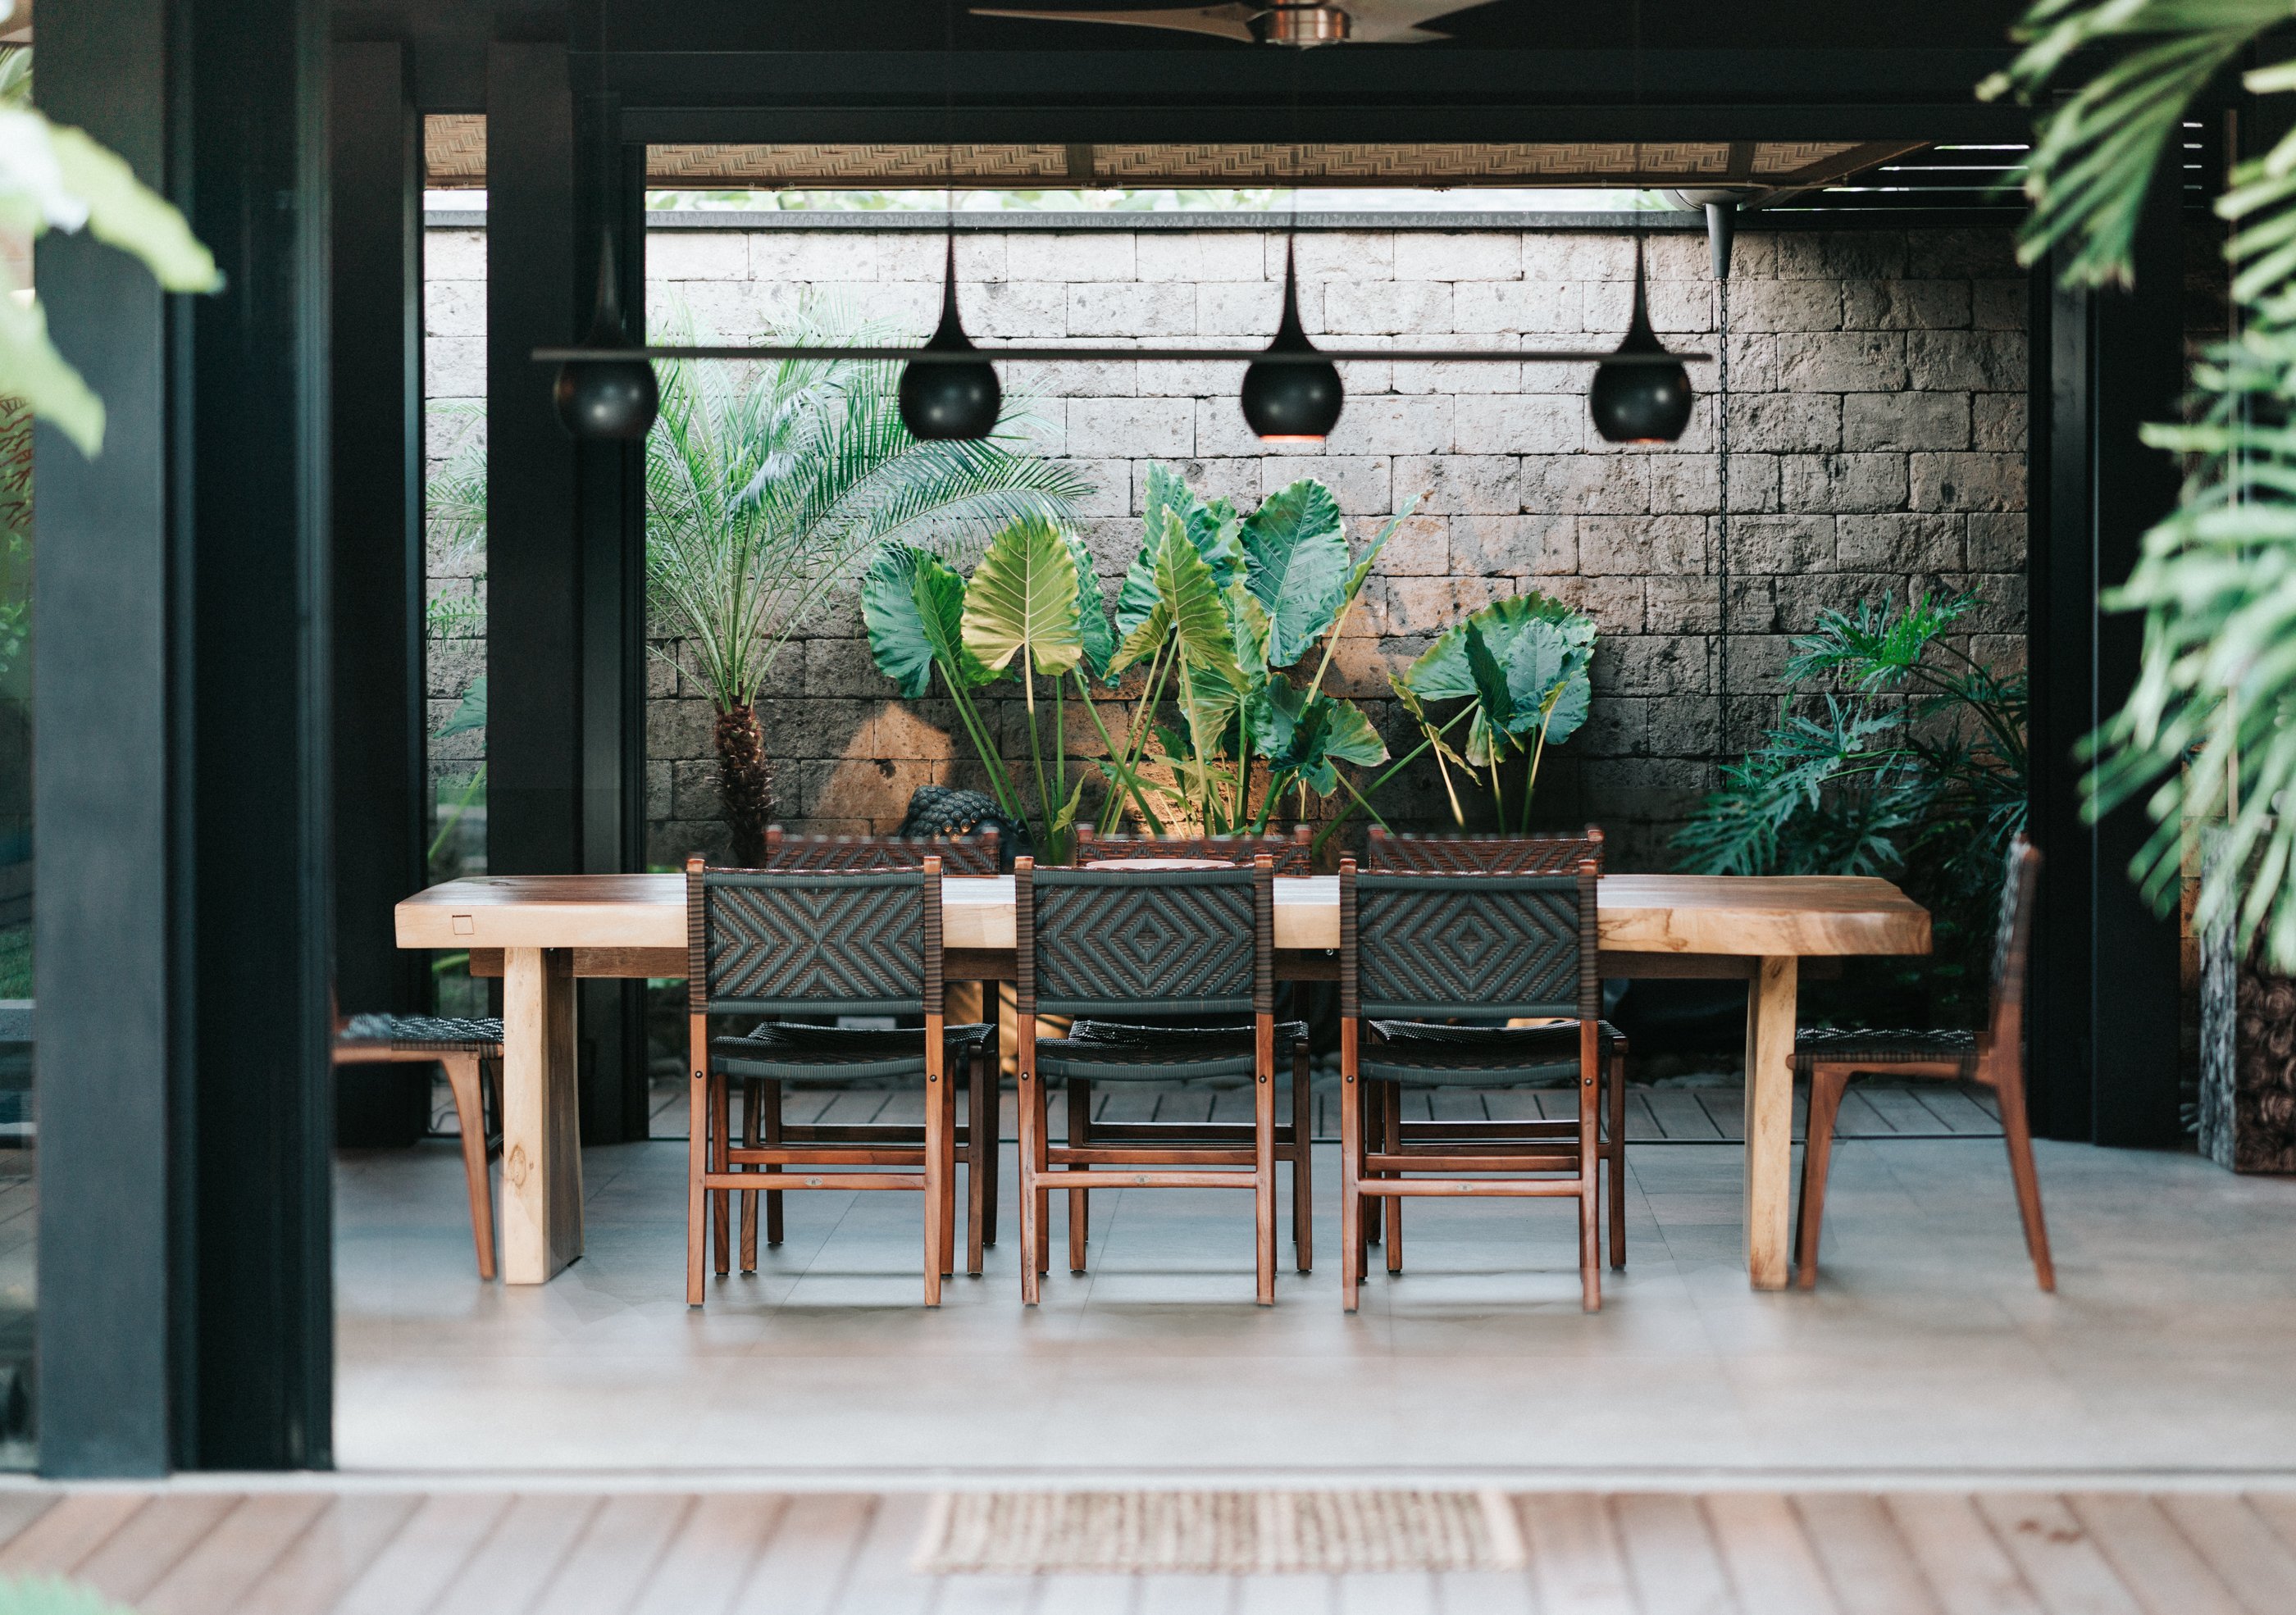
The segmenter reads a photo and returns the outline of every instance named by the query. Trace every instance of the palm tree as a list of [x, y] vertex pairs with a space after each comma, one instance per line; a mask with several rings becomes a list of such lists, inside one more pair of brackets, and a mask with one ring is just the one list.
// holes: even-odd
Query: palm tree
[[[2179, 509], [2148, 533], [2136, 570], [2105, 603], [2146, 616], [2140, 676], [2126, 707], [2092, 738], [2091, 814], [2141, 799], [2157, 827], [2133, 872], [2163, 911], [2175, 900], [2187, 824], [2225, 821], [2226, 845], [2203, 878], [2197, 921], [2206, 927], [2233, 922], [2243, 949], [2260, 933], [2276, 966], [2296, 971], [2296, 134], [2237, 168], [2215, 210], [2233, 226], [2226, 244], [2236, 334], [2195, 369], [2192, 421], [2147, 428], [2146, 443], [2188, 457]], [[1984, 93], [2039, 96], [2076, 57], [2085, 76], [2073, 94], [2044, 116], [2026, 186], [2035, 205], [2021, 248], [2029, 263], [2062, 244], [2068, 281], [2093, 285], [2127, 281], [2138, 216], [2186, 108], [2221, 71], [2260, 57], [2251, 47], [2289, 17], [2287, 0], [2040, 0], [2019, 27], [2024, 52]], [[2296, 63], [2249, 70], [2243, 84], [2259, 97], [2296, 92]]]
[[[1027, 453], [1016, 430], [1021, 419], [1009, 404], [996, 435], [984, 441], [920, 441], [907, 431], [898, 414], [898, 365], [800, 360], [754, 367], [670, 362], [660, 366], [661, 409], [647, 447], [648, 572], [651, 599], [683, 644], [713, 703], [725, 816], [740, 861], [761, 863], [773, 800], [771, 766], [754, 709], [758, 691], [787, 642], [833, 592], [854, 579], [889, 539], [936, 547], [1029, 515], [1063, 519], [1089, 485], [1072, 470]], [[836, 345], [872, 340], [871, 333], [808, 318], [763, 339], [776, 345]]]

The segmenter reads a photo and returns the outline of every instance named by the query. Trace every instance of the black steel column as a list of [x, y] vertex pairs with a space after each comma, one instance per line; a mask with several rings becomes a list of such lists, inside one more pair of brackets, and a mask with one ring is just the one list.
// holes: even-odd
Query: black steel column
[[177, 195], [228, 280], [221, 294], [193, 299], [176, 380], [180, 471], [176, 529], [177, 818], [184, 945], [176, 1010], [193, 1037], [176, 1160], [191, 1247], [178, 1463], [199, 1468], [324, 1467], [332, 1463], [332, 802], [328, 443], [327, 38], [323, 0], [196, 0], [176, 8], [180, 128]]
[[[37, 275], [53, 339], [109, 406], [103, 455], [90, 462], [49, 427], [38, 429], [35, 664], [36, 990], [39, 1083], [37, 1416], [43, 1471], [61, 1477], [158, 1475], [170, 1463], [168, 1139], [173, 930], [170, 904], [168, 424], [166, 381], [169, 301], [137, 264], [86, 238], [51, 234], [37, 247]], [[125, 158], [145, 184], [164, 187], [168, 168], [168, 9], [161, 0], [49, 0], [40, 14], [39, 102], [59, 121], [81, 127]]]
[[[488, 862], [493, 873], [614, 873], [640, 866], [643, 771], [642, 464], [633, 448], [575, 445], [557, 422], [550, 402], [551, 371], [529, 358], [534, 347], [565, 343], [587, 331], [603, 238], [611, 225], [632, 307], [639, 300], [643, 257], [628, 219], [640, 193], [613, 135], [619, 109], [573, 84], [564, 46], [496, 44], [488, 65]], [[583, 1138], [595, 1144], [644, 1135], [643, 1017], [636, 985], [595, 981], [579, 995]]]
[[2099, 611], [2096, 595], [2129, 575], [2145, 530], [2175, 505], [2178, 477], [2170, 458], [2137, 444], [2144, 422], [2176, 418], [2183, 379], [2180, 194], [2173, 177], [2156, 186], [2136, 244], [2134, 290], [2090, 292], [2037, 286], [2035, 332], [2034, 497], [2031, 560], [2033, 832], [2045, 854], [2033, 982], [2033, 1091], [2037, 1124], [2047, 1135], [2122, 1145], [2166, 1145], [2178, 1141], [2179, 961], [2176, 921], [2153, 915], [2128, 873], [2150, 825], [2136, 804], [2092, 826], [2081, 822], [2077, 742], [2121, 707], [2136, 677], [2142, 621]]
[[[426, 836], [422, 664], [424, 563], [422, 519], [421, 124], [413, 106], [404, 48], [397, 43], [357, 43], [332, 47], [332, 434], [334, 698], [335, 757], [336, 988], [342, 1011], [421, 1011], [430, 1004], [428, 958], [393, 946], [391, 905], [424, 883]], [[424, 1065], [346, 1066], [337, 1079], [337, 1141], [348, 1144], [406, 1144], [426, 1130], [432, 1069]]]

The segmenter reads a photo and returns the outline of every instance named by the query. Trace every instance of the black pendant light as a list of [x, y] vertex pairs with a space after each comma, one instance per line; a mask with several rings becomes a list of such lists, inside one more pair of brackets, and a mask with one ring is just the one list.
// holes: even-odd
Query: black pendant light
[[1676, 442], [1689, 424], [1694, 396], [1685, 370], [1679, 361], [1666, 362], [1666, 350], [1651, 326], [1647, 312], [1642, 241], [1638, 234], [1636, 242], [1636, 277], [1629, 328], [1613, 358], [1635, 356], [1633, 363], [1603, 362], [1597, 369], [1588, 397], [1595, 428], [1605, 440], [1619, 443]]
[[[554, 382], [554, 399], [558, 416], [568, 431], [579, 439], [643, 440], [656, 418], [659, 406], [658, 384], [652, 365], [644, 357], [596, 357], [561, 363]], [[586, 346], [593, 349], [627, 350], [628, 341], [620, 310], [612, 240], [610, 231], [603, 238], [594, 314]]]
[[1305, 332], [1298, 309], [1294, 252], [1288, 238], [1283, 305], [1279, 328], [1265, 352], [1271, 357], [1249, 365], [1241, 389], [1242, 408], [1249, 427], [1261, 439], [1280, 442], [1321, 442], [1339, 420], [1344, 403], [1344, 389], [1334, 364], [1321, 358]]
[[[914, 358], [905, 366], [899, 386], [899, 410], [904, 425], [920, 440], [977, 440], [991, 437], [1001, 413], [1001, 387], [993, 365], [988, 359]], [[962, 327], [956, 299], [956, 272], [953, 228], [947, 244], [942, 309], [939, 326], [922, 351], [926, 355], [972, 354], [978, 351]]]

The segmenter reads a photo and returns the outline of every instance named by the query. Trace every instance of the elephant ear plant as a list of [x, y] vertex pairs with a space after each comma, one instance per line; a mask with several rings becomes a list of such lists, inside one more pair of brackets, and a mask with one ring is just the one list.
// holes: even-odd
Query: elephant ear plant
[[[1341, 633], [1379, 553], [1410, 511], [1394, 516], [1358, 557], [1349, 550], [1337, 504], [1322, 483], [1301, 480], [1271, 495], [1249, 516], [1239, 516], [1226, 500], [1201, 501], [1177, 474], [1157, 466], [1147, 480], [1144, 543], [1128, 571], [1116, 603], [1116, 650], [1105, 670], [1112, 682], [1137, 667], [1142, 676], [1126, 742], [1103, 766], [1113, 785], [1102, 808], [1103, 827], [1113, 827], [1128, 800], [1152, 830], [1173, 819], [1201, 825], [1207, 833], [1263, 832], [1283, 800], [1347, 792], [1359, 807], [1368, 805], [1340, 766], [1373, 767], [1387, 759], [1387, 748], [1361, 710], [1324, 689]], [[1152, 766], [1170, 775], [1169, 786], [1144, 783]], [[1161, 719], [1168, 693], [1178, 724]]]
[[[1358, 558], [1349, 549], [1330, 491], [1310, 481], [1280, 490], [1247, 518], [1222, 500], [1199, 500], [1177, 475], [1159, 466], [1150, 471], [1144, 541], [1121, 586], [1111, 623], [1082, 542], [1045, 521], [1016, 521], [993, 537], [968, 583], [942, 558], [915, 546], [888, 546], [871, 568], [863, 590], [864, 613], [876, 663], [906, 696], [922, 697], [938, 685], [951, 701], [1004, 811], [1039, 825], [1048, 857], [1065, 857], [1089, 775], [1070, 775], [1063, 745], [1065, 698], [1075, 694], [1104, 747], [1100, 825], [1111, 829], [1128, 809], [1152, 832], [1190, 822], [1214, 832], [1263, 830], [1284, 799], [1354, 791], [1340, 766], [1378, 764], [1387, 750], [1359, 709], [1324, 691], [1338, 634], [1393, 522]], [[975, 693], [1008, 676], [1021, 682], [1035, 799], [1028, 800], [994, 742]], [[1122, 740], [1111, 734], [1093, 695], [1095, 680], [1112, 692], [1130, 675], [1136, 693]]]
[[[1524, 758], [1522, 788], [1514, 808], [1513, 829], [1527, 832], [1539, 768], [1547, 745], [1566, 742], [1585, 723], [1591, 703], [1590, 666], [1597, 630], [1592, 619], [1563, 603], [1535, 591], [1493, 603], [1444, 633], [1391, 686], [1423, 733], [1422, 750], [1433, 751], [1456, 822], [1464, 829], [1467, 820], [1454, 773], [1472, 785], [1487, 784], [1498, 825], [1510, 827], [1502, 764], [1517, 754]], [[1464, 703], [1439, 723], [1430, 707], [1453, 701]], [[1463, 719], [1467, 725], [1464, 752], [1453, 743], [1452, 733]]]
[[[748, 369], [676, 362], [660, 365], [660, 414], [647, 450], [649, 598], [690, 659], [714, 706], [724, 810], [737, 859], [760, 864], [773, 802], [771, 769], [755, 707], [758, 692], [789, 636], [886, 545], [944, 543], [966, 531], [1029, 517], [1062, 518], [1087, 485], [1070, 470], [1034, 457], [1020, 444], [1012, 406], [988, 440], [920, 442], [899, 421], [896, 365], [800, 360]], [[809, 324], [769, 334], [768, 341], [820, 347], [860, 340]]]

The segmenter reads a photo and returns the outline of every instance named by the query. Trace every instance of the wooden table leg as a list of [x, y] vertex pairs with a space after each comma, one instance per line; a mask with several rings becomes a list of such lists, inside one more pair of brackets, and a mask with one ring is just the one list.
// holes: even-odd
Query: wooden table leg
[[1765, 956], [1750, 988], [1745, 1060], [1744, 1131], [1746, 1143], [1744, 1231], [1747, 1264], [1751, 1284], [1757, 1290], [1782, 1290], [1788, 1283], [1791, 1233], [1792, 1052], [1796, 1021], [1798, 958]]
[[583, 1253], [582, 1193], [571, 956], [566, 950], [505, 949], [504, 984], [504, 1029], [502, 1109], [504, 1132], [501, 1263], [505, 1283], [543, 1283]]

